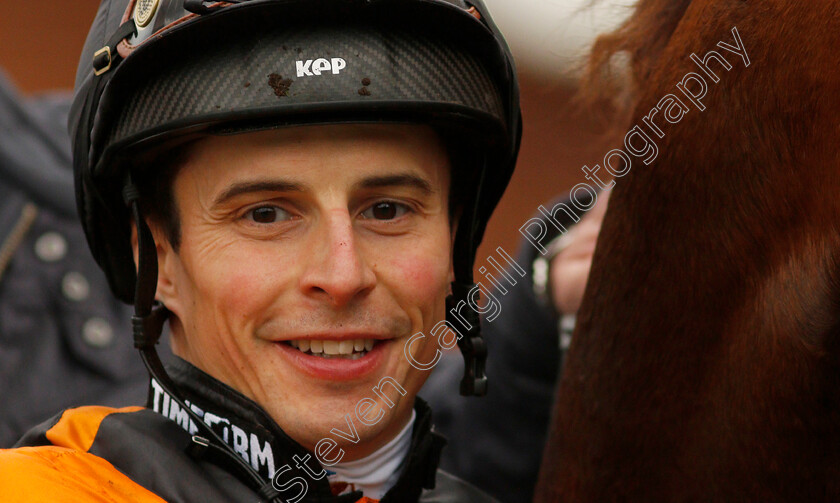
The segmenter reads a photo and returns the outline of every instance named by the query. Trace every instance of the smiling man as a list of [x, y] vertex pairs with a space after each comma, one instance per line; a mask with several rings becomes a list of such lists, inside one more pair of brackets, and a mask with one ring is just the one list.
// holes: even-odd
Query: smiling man
[[[472, 266], [484, 228], [512, 173], [519, 145], [520, 121], [517, 84], [511, 56], [482, 3], [457, 0], [244, 0], [234, 2], [103, 0], [82, 57], [71, 121], [79, 210], [91, 248], [118, 298], [134, 304], [134, 341], [151, 375], [148, 408], [112, 409], [92, 406], [69, 410], [25, 435], [16, 449], [0, 453], [0, 492], [17, 502], [58, 496], [86, 501], [288, 501], [337, 502], [491, 501], [486, 495], [436, 468], [444, 440], [432, 431], [430, 408], [416, 396], [442, 351], [458, 342], [467, 363], [461, 393], [482, 395], [486, 381]], [[176, 361], [164, 368], [153, 348], [167, 319]]]
[[[404, 356], [404, 343], [413, 333], [427, 332], [445, 316], [445, 300], [452, 274], [450, 255], [452, 236], [448, 206], [450, 160], [435, 131], [423, 126], [329, 125], [289, 128], [198, 140], [174, 179], [173, 194], [180, 226], [177, 236], [152, 223], [160, 268], [156, 297], [169, 308], [175, 353], [262, 406], [289, 436], [311, 450], [332, 427], [345, 427], [345, 414], [353, 414], [358, 400], [369, 396], [383, 376], [393, 377], [406, 392], [405, 398], [394, 386], [386, 395], [397, 405], [389, 406], [378, 396], [378, 409], [386, 416], [370, 426], [353, 423], [359, 441], [343, 443], [347, 461], [370, 454], [401, 431], [411, 418], [413, 398], [429, 373], [414, 368]], [[431, 361], [436, 347], [427, 339], [411, 348], [420, 351], [417, 360]]]

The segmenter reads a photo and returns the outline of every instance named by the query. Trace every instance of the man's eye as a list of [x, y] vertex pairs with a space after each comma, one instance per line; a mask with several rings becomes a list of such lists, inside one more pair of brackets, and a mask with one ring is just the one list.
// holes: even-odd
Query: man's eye
[[263, 206], [261, 207], [255, 208], [247, 212], [246, 217], [247, 218], [257, 223], [265, 224], [274, 223], [283, 220], [287, 220], [291, 217], [287, 212], [275, 206]]
[[370, 207], [361, 214], [362, 217], [366, 219], [387, 220], [392, 220], [403, 216], [408, 210], [405, 205], [393, 202], [383, 201], [384, 202], [379, 202]]

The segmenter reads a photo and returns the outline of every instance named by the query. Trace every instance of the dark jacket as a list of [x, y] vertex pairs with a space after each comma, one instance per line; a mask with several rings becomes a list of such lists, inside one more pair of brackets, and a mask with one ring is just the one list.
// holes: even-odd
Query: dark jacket
[[[187, 453], [195, 427], [190, 420], [153, 381], [149, 396], [151, 408], [116, 409], [92, 407], [69, 410], [27, 433], [14, 449], [0, 452], [0, 494], [18, 496], [3, 501], [38, 501], [63, 497], [65, 491], [75, 490], [74, 485], [81, 485], [100, 494], [94, 501], [191, 502], [255, 502], [260, 500], [258, 494], [225, 467]], [[320, 471], [313, 454], [289, 438], [258, 405], [183, 360], [176, 359], [169, 367], [169, 372], [189, 406], [235, 448], [268, 481], [274, 472], [287, 464], [292, 468], [280, 482], [290, 487], [280, 495], [290, 501], [335, 503], [348, 501], [332, 495], [326, 476], [317, 480], [296, 467], [296, 459], [307, 459], [315, 471]], [[430, 408], [419, 398], [414, 405], [417, 413], [409, 452], [401, 477], [380, 502], [407, 503], [418, 501], [431, 503], [490, 502], [495, 501], [467, 484], [437, 469], [438, 459], [446, 440], [432, 430]], [[298, 500], [303, 485], [290, 483], [296, 476], [306, 481], [305, 496]]]
[[110, 295], [105, 278], [92, 259], [76, 216], [69, 144], [66, 129], [70, 95], [56, 95], [22, 98], [0, 73], [0, 384], [0, 447], [9, 447], [28, 429], [68, 407], [91, 403], [119, 406], [143, 403], [147, 386], [145, 369], [133, 348], [129, 331], [129, 310]]

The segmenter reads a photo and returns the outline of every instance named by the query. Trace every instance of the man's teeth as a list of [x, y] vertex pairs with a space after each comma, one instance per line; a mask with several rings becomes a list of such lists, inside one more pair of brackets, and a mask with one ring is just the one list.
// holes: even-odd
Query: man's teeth
[[296, 348], [303, 352], [311, 352], [312, 354], [324, 357], [339, 356], [350, 356], [354, 359], [362, 356], [373, 349], [375, 343], [375, 339], [350, 339], [338, 341], [336, 340], [317, 340], [304, 339], [288, 341], [291, 346]]

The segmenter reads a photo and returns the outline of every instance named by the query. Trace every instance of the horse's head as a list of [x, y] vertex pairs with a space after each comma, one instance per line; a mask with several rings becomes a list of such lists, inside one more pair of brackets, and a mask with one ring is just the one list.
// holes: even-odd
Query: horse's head
[[[627, 24], [595, 46], [594, 75], [614, 52], [627, 51], [634, 80], [634, 111], [628, 129], [638, 125], [642, 132], [623, 146], [630, 168], [614, 155], [612, 171], [619, 174], [602, 230], [574, 339], [558, 393], [556, 414], [538, 492], [542, 500], [586, 501], [811, 500], [840, 495], [840, 158], [840, 4], [831, 1], [771, 0], [642, 0]], [[657, 158], [646, 165], [651, 150], [643, 144], [656, 145]]]

